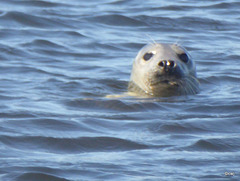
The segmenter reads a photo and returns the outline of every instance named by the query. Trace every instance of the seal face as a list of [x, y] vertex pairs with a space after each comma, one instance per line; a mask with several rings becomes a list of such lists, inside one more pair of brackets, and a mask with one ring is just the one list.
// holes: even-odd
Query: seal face
[[196, 71], [195, 64], [190, 56], [186, 50], [182, 47], [178, 45], [174, 44], [167, 44], [153, 43], [145, 46], [140, 50], [133, 63], [130, 82], [128, 88], [130, 92], [134, 92], [143, 95], [158, 96], [162, 97], [179, 95], [183, 95], [194, 94], [198, 92], [199, 88], [199, 83], [196, 77]]

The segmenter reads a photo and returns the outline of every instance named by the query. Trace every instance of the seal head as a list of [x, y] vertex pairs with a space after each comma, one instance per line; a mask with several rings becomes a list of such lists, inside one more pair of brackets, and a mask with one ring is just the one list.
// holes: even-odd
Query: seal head
[[199, 87], [199, 83], [196, 77], [196, 71], [195, 64], [191, 57], [186, 50], [182, 47], [178, 45], [174, 44], [167, 44], [154, 43], [145, 46], [140, 50], [133, 63], [131, 75], [131, 79], [129, 85], [129, 91], [132, 92], [143, 95], [156, 96], [164, 97], [168, 96], [183, 95], [194, 94], [198, 92]]

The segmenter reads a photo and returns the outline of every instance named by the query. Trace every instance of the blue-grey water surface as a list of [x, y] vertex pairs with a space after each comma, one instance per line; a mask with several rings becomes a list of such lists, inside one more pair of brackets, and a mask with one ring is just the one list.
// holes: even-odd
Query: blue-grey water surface
[[[154, 1], [130, 0], [0, 0], [0, 15], [0, 181], [44, 181], [120, 180], [129, 180], [133, 181], [146, 180], [212, 180], [216, 181], [229, 180], [240, 180], [240, 10], [240, 2], [236, 0], [214, 0], [210, 1], [170, 0]], [[120, 95], [126, 92], [131, 70], [132, 61], [141, 47], [154, 41], [165, 43], [179, 43], [185, 47], [196, 62], [198, 75], [201, 85], [201, 91], [197, 95], [162, 98], [140, 98], [134, 97], [106, 98], [106, 95]]]

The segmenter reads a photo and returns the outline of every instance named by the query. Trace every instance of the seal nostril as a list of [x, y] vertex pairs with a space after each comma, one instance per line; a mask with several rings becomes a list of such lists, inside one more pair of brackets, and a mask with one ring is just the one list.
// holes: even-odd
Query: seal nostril
[[167, 63], [168, 67], [173, 68], [174, 68], [176, 64], [175, 63], [174, 61], [170, 60], [168, 60]]
[[165, 61], [162, 61], [157, 64], [161, 67], [164, 67], [165, 65]]
[[176, 66], [176, 62], [172, 60], [163, 60], [159, 62], [158, 65], [163, 68], [167, 70], [174, 69]]

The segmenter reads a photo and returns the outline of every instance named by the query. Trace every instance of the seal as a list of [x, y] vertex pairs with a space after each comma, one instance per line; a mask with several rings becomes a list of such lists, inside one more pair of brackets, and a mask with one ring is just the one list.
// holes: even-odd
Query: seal
[[165, 97], [183, 95], [196, 94], [199, 90], [199, 82], [196, 76], [196, 69], [195, 64], [188, 52], [182, 46], [175, 44], [152, 43], [145, 46], [139, 51], [133, 63], [130, 81], [128, 87], [128, 91], [135, 94], [144, 96]]

